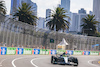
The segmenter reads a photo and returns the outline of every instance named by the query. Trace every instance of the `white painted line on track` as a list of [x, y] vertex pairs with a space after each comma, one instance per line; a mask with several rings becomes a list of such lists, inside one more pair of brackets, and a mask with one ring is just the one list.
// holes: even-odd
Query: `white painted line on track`
[[0, 66], [2, 66], [2, 63], [7, 59], [3, 59], [0, 63]]
[[32, 62], [38, 58], [34, 59], [33, 59], [30, 61], [33, 66], [37, 67], [39, 67]]
[[50, 58], [48, 57], [42, 57], [40, 58], [35, 58], [30, 61], [33, 66], [38, 67], [37, 65], [32, 62], [35, 60], [41, 59]]
[[21, 59], [26, 58], [28, 57], [18, 57], [20, 58], [15, 58], [12, 62], [13, 67], [17, 67], [16, 66], [14, 63], [15, 61]]
[[89, 60], [88, 63], [93, 66], [98, 67], [100, 67], [100, 66], [90, 63], [95, 60]]

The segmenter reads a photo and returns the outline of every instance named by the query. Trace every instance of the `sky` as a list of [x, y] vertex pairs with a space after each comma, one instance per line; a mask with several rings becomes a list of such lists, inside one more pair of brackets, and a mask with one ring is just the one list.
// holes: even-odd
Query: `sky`
[[[37, 3], [38, 9], [38, 17], [44, 17], [45, 19], [46, 13], [46, 9], [50, 9], [54, 10], [57, 6], [57, 5], [61, 3], [61, 0], [33, 0], [31, 1]], [[90, 10], [91, 12], [93, 9], [93, 0], [71, 0], [70, 7], [70, 11], [74, 13], [78, 13], [78, 9], [79, 11], [82, 7], [83, 8], [87, 11], [88, 14]], [[10, 14], [11, 0], [4, 0], [5, 2], [5, 3], [7, 10], [7, 14], [9, 15]]]

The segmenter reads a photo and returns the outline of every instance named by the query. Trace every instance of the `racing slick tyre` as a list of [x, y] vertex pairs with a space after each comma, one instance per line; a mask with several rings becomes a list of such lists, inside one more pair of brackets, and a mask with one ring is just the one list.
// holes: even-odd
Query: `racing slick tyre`
[[51, 63], [54, 64], [54, 56], [51, 56]]
[[78, 59], [76, 57], [74, 60], [75, 65], [73, 66], [78, 66]]

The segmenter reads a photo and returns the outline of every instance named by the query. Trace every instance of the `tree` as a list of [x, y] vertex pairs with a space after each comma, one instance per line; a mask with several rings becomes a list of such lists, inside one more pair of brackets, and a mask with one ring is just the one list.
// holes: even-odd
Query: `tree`
[[34, 14], [34, 11], [31, 10], [32, 8], [33, 7], [28, 4], [24, 3], [23, 2], [21, 7], [18, 7], [17, 12], [15, 12], [14, 16], [17, 16], [19, 19], [19, 21], [23, 21], [22, 22], [30, 24], [36, 26], [36, 22], [37, 18]]
[[96, 27], [97, 23], [98, 23], [100, 22], [96, 21], [95, 17], [94, 19], [95, 15], [88, 15], [84, 18], [82, 18], [83, 23], [84, 22], [81, 26], [82, 26], [82, 31], [83, 35], [84, 33], [88, 35], [88, 36], [92, 36], [96, 34], [97, 30]]
[[5, 2], [4, 1], [0, 1], [0, 13], [5, 15], [6, 13], [6, 8], [4, 4]]
[[49, 20], [47, 20], [47, 24], [46, 25], [50, 30], [54, 30], [55, 27], [56, 29], [56, 31], [63, 30], [63, 33], [66, 28], [69, 29], [69, 25], [70, 23], [66, 20], [64, 19], [66, 18], [70, 19], [69, 18], [67, 15], [65, 10], [64, 9], [64, 8], [57, 7], [55, 11], [53, 11], [52, 15], [49, 17], [46, 18], [52, 18]]

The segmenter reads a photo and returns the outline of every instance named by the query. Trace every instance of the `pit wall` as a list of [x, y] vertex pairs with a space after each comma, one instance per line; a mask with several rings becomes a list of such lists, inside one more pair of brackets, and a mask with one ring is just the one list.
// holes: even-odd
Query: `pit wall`
[[100, 55], [100, 51], [81, 51], [75, 50], [77, 51], [69, 50], [57, 50], [43, 49], [37, 49], [33, 48], [35, 49], [29, 48], [23, 48], [9, 47], [0, 47], [0, 55], [46, 55], [44, 54], [49, 55], [53, 55], [57, 53], [61, 53], [65, 52], [70, 54], [71, 55]]

